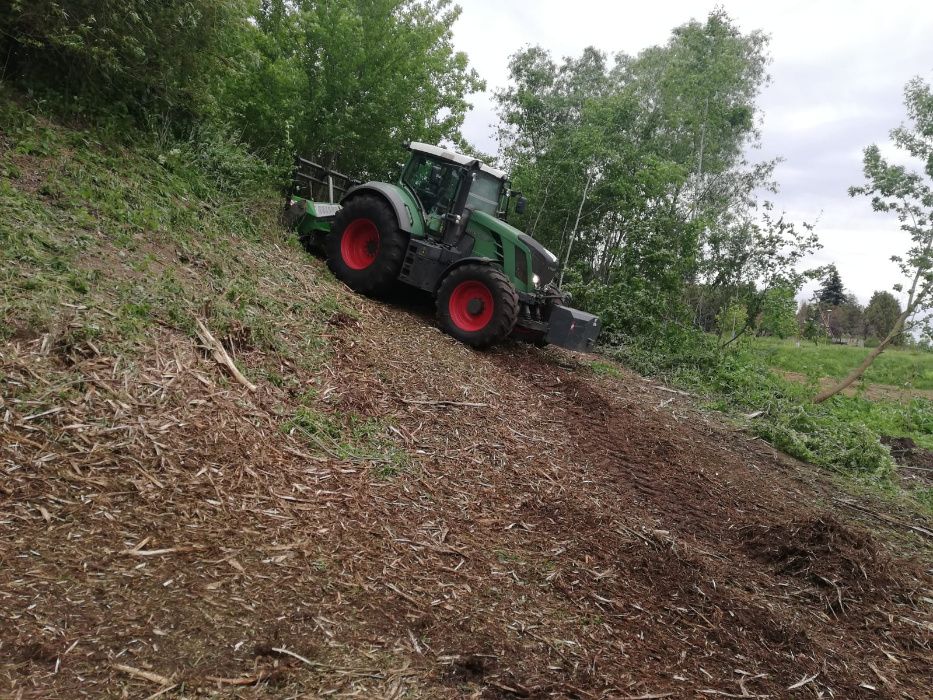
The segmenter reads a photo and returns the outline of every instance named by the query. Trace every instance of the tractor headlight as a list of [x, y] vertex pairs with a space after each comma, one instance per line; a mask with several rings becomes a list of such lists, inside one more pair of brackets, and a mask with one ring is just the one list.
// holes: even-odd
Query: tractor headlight
[[540, 277], [536, 274], [532, 275], [533, 286], [538, 287], [540, 281]]

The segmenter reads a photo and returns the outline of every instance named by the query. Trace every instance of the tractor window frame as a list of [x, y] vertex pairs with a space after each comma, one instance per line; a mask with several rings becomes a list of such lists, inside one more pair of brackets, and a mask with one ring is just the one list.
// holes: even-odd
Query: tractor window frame
[[[499, 213], [504, 184], [502, 180], [481, 170], [476, 172], [467, 197], [467, 207], [475, 211], [481, 211], [496, 217]], [[484, 185], [489, 184], [495, 184], [495, 193], [493, 198], [483, 196], [487, 193], [481, 193], [477, 191], [477, 185], [481, 183]]]
[[[426, 217], [434, 215], [442, 217], [451, 211], [457, 200], [457, 196], [464, 179], [464, 169], [458, 165], [421, 152], [414, 152], [403, 172], [401, 181], [414, 196]], [[430, 172], [434, 167], [441, 167], [440, 180], [436, 188], [428, 188]]]

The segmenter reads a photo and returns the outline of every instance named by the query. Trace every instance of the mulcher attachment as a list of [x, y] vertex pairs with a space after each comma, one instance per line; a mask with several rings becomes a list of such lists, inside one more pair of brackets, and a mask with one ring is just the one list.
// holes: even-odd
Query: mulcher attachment
[[592, 350], [600, 330], [600, 322], [597, 316], [572, 308], [555, 304], [551, 310], [547, 332], [544, 338], [546, 342], [575, 351], [588, 352]]

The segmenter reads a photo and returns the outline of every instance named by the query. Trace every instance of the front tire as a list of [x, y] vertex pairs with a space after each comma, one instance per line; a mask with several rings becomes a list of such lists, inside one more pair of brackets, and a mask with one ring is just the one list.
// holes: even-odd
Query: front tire
[[439, 326], [447, 333], [460, 341], [477, 348], [484, 348], [504, 340], [514, 328], [518, 313], [518, 295], [510, 280], [502, 271], [492, 266], [467, 264], [454, 269], [443, 279], [437, 295], [437, 313]]
[[360, 195], [347, 202], [336, 215], [332, 229], [326, 240], [327, 264], [333, 273], [355, 291], [371, 295], [385, 292], [398, 277], [408, 244], [408, 235], [401, 231], [393, 210], [380, 198], [369, 195]]

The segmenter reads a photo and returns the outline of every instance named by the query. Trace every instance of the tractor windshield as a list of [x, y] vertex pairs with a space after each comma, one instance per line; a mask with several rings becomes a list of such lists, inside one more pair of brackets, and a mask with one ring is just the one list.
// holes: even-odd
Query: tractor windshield
[[494, 216], [496, 215], [499, 207], [500, 194], [502, 182], [488, 173], [480, 171], [476, 173], [467, 200], [467, 206], [474, 210], [482, 211]]
[[421, 204], [426, 214], [442, 216], [450, 211], [454, 204], [463, 171], [455, 165], [434, 159], [424, 154], [415, 153], [404, 171], [402, 180], [413, 192]]

